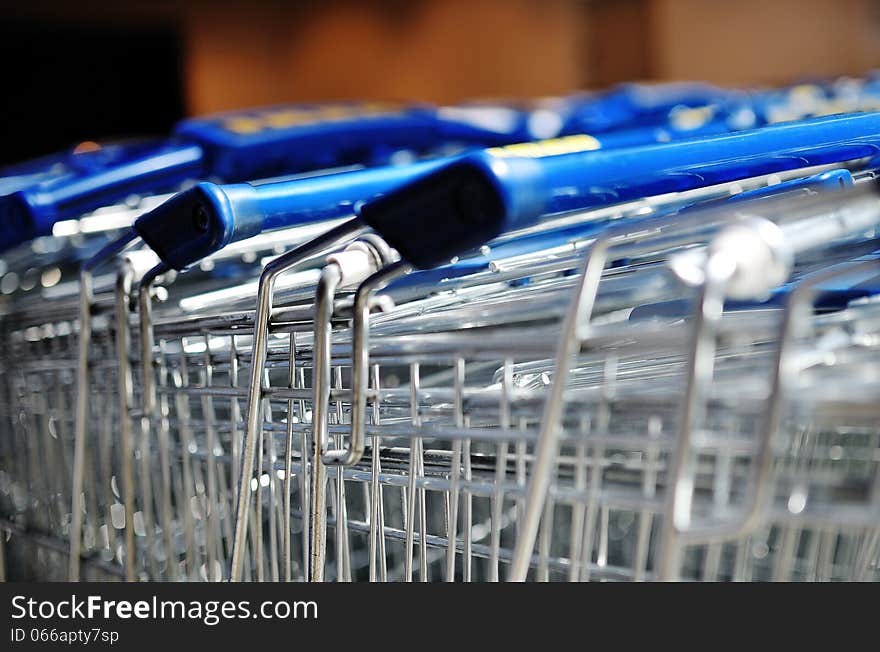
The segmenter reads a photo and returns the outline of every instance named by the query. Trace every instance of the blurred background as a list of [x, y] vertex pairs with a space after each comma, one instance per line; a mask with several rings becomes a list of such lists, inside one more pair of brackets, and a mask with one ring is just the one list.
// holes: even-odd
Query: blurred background
[[880, 0], [443, 0], [205, 1], [134, 0], [124, 3], [37, 1], [3, 10], [0, 37], [5, 81], [0, 164], [52, 152], [80, 140], [165, 132], [180, 117], [279, 102], [342, 99], [420, 100], [441, 103], [471, 98], [547, 95], [607, 86], [621, 81], [691, 79], [727, 84], [776, 84], [812, 78], [863, 73], [880, 65]]

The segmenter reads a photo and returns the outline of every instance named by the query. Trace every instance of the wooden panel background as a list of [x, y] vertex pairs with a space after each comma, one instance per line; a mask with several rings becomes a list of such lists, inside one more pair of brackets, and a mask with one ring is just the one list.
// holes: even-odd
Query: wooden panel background
[[189, 112], [197, 114], [223, 109], [282, 101], [360, 97], [450, 102], [474, 96], [538, 95], [606, 85], [628, 79], [701, 79], [722, 83], [775, 83], [816, 75], [857, 74], [880, 66], [880, 0], [335, 0], [288, 2], [280, 0], [130, 0], [126, 3], [47, 0], [34, 0], [7, 8], [6, 13], [52, 20], [109, 23], [115, 21], [160, 22], [176, 26], [183, 43], [184, 94]]

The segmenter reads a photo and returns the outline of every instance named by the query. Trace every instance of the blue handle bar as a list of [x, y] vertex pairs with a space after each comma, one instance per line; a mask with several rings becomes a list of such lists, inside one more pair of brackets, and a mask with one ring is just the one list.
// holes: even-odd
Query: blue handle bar
[[71, 157], [76, 155], [72, 152], [66, 152], [42, 157], [17, 164], [3, 167], [0, 171], [0, 196], [4, 196], [46, 180], [59, 177], [68, 173], [68, 162]]
[[135, 221], [134, 229], [168, 266], [181, 270], [230, 243], [268, 230], [354, 215], [358, 203], [389, 191], [419, 176], [440, 168], [452, 159], [446, 158], [406, 165], [369, 168], [302, 179], [260, 184], [231, 184], [221, 185], [204, 182], [175, 196]]
[[705, 84], [688, 83], [644, 84], [634, 83], [622, 84], [603, 94], [595, 95], [576, 96], [561, 100], [570, 104], [570, 108], [561, 107], [556, 109], [568, 114], [562, 133], [598, 133], [628, 127], [665, 124], [670, 111], [677, 107], [700, 107], [729, 101], [740, 93]]
[[426, 105], [396, 105], [385, 103], [348, 103], [291, 105], [233, 112], [180, 122], [174, 135], [204, 147], [209, 173], [228, 181], [262, 178], [284, 173], [290, 173], [362, 163], [373, 165], [387, 163], [390, 156], [401, 149], [425, 153], [450, 142], [484, 145], [513, 142], [520, 135], [516, 125], [498, 125], [476, 120], [467, 113], [451, 113]]
[[42, 235], [48, 235], [56, 222], [117, 201], [131, 194], [169, 191], [185, 180], [197, 178], [203, 173], [201, 148], [195, 145], [167, 142], [145, 149], [139, 146], [132, 149], [124, 147], [108, 160], [78, 169], [70, 169], [61, 175], [20, 190], [0, 199], [0, 251]]
[[[332, 105], [304, 105], [225, 114], [181, 123], [175, 132], [182, 141], [163, 143], [145, 154], [141, 149], [115, 162], [47, 180], [0, 201], [0, 250], [50, 231], [56, 220], [77, 215], [134, 193], [170, 191], [184, 181], [219, 174], [232, 179], [343, 164], [356, 160], [371, 163], [381, 162], [401, 147], [416, 149], [444, 143], [506, 142], [527, 132], [528, 111], [514, 111], [509, 124], [491, 123], [468, 116], [468, 112], [442, 112], [429, 107], [390, 107], [386, 105], [340, 104]], [[580, 116], [617, 114], [613, 125], [627, 123], [626, 116], [641, 116], [644, 122], [677, 107], [730, 101], [731, 92], [697, 84], [653, 86], [627, 85], [599, 97], [587, 96], [568, 98], [565, 110]], [[728, 131], [730, 122], [721, 114], [695, 127], [682, 128], [674, 122], [663, 127], [640, 126], [599, 135], [598, 147], [611, 148]]]
[[[717, 133], [725, 124], [677, 133], [674, 123], [665, 129], [643, 130], [643, 125], [657, 125], [671, 108], [700, 106], [729, 96], [731, 92], [700, 84], [626, 85], [598, 95], [582, 94], [552, 101], [552, 107], [531, 105], [464, 105], [438, 108], [426, 105], [395, 105], [384, 103], [299, 104], [240, 111], [182, 121], [176, 127], [171, 141], [154, 145], [155, 150], [121, 148], [116, 157], [88, 170], [55, 166], [66, 154], [24, 164], [32, 173], [25, 176], [12, 171], [0, 175], [0, 196], [21, 190], [11, 207], [0, 208], [0, 214], [10, 216], [1, 226], [0, 250], [51, 231], [52, 224], [135, 194], [172, 191], [189, 180], [209, 178], [237, 181], [353, 164], [385, 165], [393, 154], [403, 149], [423, 154], [447, 147], [491, 146], [589, 130], [628, 126], [629, 133], [616, 135], [605, 144], [613, 147], [661, 141], [701, 133]], [[535, 130], [534, 117], [554, 112], [555, 131]], [[177, 147], [185, 161], [168, 156]], [[201, 147], [202, 162], [197, 162], [193, 147]]]
[[[376, 197], [459, 158], [445, 157], [415, 164], [378, 167], [306, 179], [297, 179], [277, 183], [220, 185], [204, 182], [166, 202], [136, 221], [134, 228], [168, 265], [176, 269], [183, 269], [226, 245], [266, 230], [352, 215], [356, 204]], [[575, 143], [584, 151], [634, 143], [655, 142], [659, 136], [654, 128], [641, 128], [605, 134], [598, 137], [583, 135], [571, 137], [567, 142]], [[525, 143], [511, 147], [513, 152], [534, 148], [532, 144]]]
[[447, 145], [466, 146], [515, 142], [521, 135], [522, 117], [510, 125], [488, 124], [465, 112], [452, 113], [425, 106], [394, 106], [386, 104], [339, 103], [283, 106], [229, 113], [183, 121], [177, 126], [172, 139], [141, 145], [104, 145], [99, 155], [91, 156], [91, 165], [71, 165], [71, 156], [64, 154], [25, 164], [28, 179], [12, 170], [4, 187], [12, 194], [0, 199], [0, 251], [38, 236], [49, 234], [54, 223], [118, 201], [130, 195], [174, 191], [187, 181], [214, 177], [235, 181], [355, 164], [387, 164], [393, 155], [403, 149], [423, 154]]
[[734, 195], [727, 199], [728, 202], [736, 202], [755, 198], [778, 197], [796, 193], [800, 194], [806, 191], [821, 192], [848, 188], [854, 185], [853, 173], [845, 169], [836, 169], [800, 178], [793, 179], [770, 186], [750, 190]]
[[[0, 196], [16, 191], [21, 193], [0, 209], [0, 216], [7, 216], [0, 225], [0, 250], [41, 235], [47, 235], [56, 221], [75, 216], [134, 194], [172, 191], [187, 181], [214, 177], [234, 181], [361, 163], [372, 165], [386, 164], [401, 148], [423, 154], [447, 146], [497, 145], [551, 135], [578, 133], [594, 127], [600, 132], [612, 127], [618, 131], [601, 135], [602, 147], [620, 147], [723, 132], [744, 126], [719, 108], [742, 95], [703, 84], [628, 84], [599, 95], [582, 94], [556, 100], [548, 106], [480, 105], [435, 108], [427, 105], [397, 105], [373, 103], [299, 104], [225, 113], [179, 122], [170, 142], [153, 142], [150, 147], [107, 144], [98, 153], [86, 155], [95, 163], [89, 166], [72, 165], [68, 153], [25, 164], [27, 176], [12, 170], [0, 177]], [[557, 131], [552, 134], [536, 132], [532, 119], [549, 111], [556, 115]], [[698, 120], [697, 126], [680, 121], [682, 107], [693, 107], [687, 116], [709, 111], [712, 119]]]
[[[535, 253], [548, 249], [569, 245], [576, 241], [594, 237], [616, 220], [595, 220], [568, 226], [551, 228], [537, 232], [500, 239], [492, 244], [489, 253], [464, 257], [457, 262], [409, 274], [394, 281], [388, 287], [389, 291], [434, 285], [446, 280], [457, 278], [488, 270], [492, 262], [507, 258]], [[671, 215], [698, 205], [702, 207], [723, 203], [745, 202], [774, 199], [805, 191], [820, 192], [831, 192], [853, 187], [853, 176], [849, 170], [833, 170], [791, 180], [726, 197], [688, 204], [653, 213], [648, 217], [627, 218], [627, 222], [636, 228], [639, 224], [647, 225], [658, 217]]]
[[[587, 135], [495, 148], [415, 165], [364, 170], [261, 186], [200, 184], [138, 219], [134, 228], [168, 265], [180, 270], [229, 243], [267, 229], [355, 213], [387, 239], [408, 260], [422, 268], [447, 262], [455, 254], [477, 247], [506, 229], [534, 220], [541, 215], [710, 185], [804, 166], [860, 158], [876, 152], [880, 143], [880, 114], [864, 114], [770, 127], [732, 135], [706, 137], [666, 144], [607, 151], [595, 151], [602, 143]], [[359, 208], [356, 203], [373, 199]]]
[[583, 136], [490, 149], [468, 155], [400, 189], [365, 205], [359, 215], [416, 267], [431, 267], [449, 260], [457, 252], [474, 248], [505, 230], [527, 224], [542, 215], [581, 209], [653, 195], [682, 191], [807, 166], [826, 164], [874, 156], [880, 149], [880, 113], [821, 118], [729, 134], [684, 140], [665, 144], [595, 152], [595, 143]]
[[79, 144], [71, 149], [12, 165], [0, 167], [0, 196], [53, 180], [75, 178], [79, 175], [93, 174], [109, 167], [123, 165], [151, 153], [158, 147], [163, 145], [162, 141], [155, 139], [130, 139], [100, 143], [88, 141]]
[[[407, 165], [379, 167], [304, 180], [298, 179], [279, 183], [218, 185], [211, 183], [201, 183], [138, 219], [134, 228], [167, 264], [176, 269], [183, 269], [228, 244], [265, 230], [351, 215], [355, 204], [375, 197], [456, 159], [455, 156]], [[583, 135], [573, 138], [585, 150], [617, 147], [662, 141], [669, 139], [668, 130], [648, 127], [611, 132], [595, 137]], [[459, 121], [447, 120], [444, 128], [450, 140], [471, 129], [463, 118], [472, 110], [482, 112], [504, 108], [483, 106], [445, 112]], [[497, 125], [496, 132], [527, 130], [520, 117], [513, 116], [510, 125]], [[719, 131], [718, 124], [704, 125], [693, 131], [711, 133]]]

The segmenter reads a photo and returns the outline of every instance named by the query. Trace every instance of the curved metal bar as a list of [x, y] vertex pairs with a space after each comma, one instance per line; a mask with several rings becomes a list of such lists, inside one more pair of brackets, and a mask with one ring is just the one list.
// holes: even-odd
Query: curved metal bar
[[120, 416], [119, 422], [122, 448], [122, 474], [124, 511], [125, 579], [130, 582], [136, 581], [136, 557], [134, 525], [135, 495], [134, 460], [134, 445], [130, 421], [128, 417], [133, 401], [133, 393], [131, 371], [129, 360], [129, 331], [128, 327], [129, 303], [135, 272], [133, 265], [128, 259], [123, 259], [120, 264], [120, 269], [117, 275], [115, 308], [116, 326], [115, 338], [116, 342], [118, 383], [120, 391], [118, 396]]
[[393, 280], [409, 272], [413, 267], [404, 261], [397, 261], [368, 277], [358, 288], [355, 295], [352, 334], [352, 345], [353, 349], [352, 368], [353, 397], [352, 402], [352, 421], [348, 448], [325, 451], [322, 456], [323, 464], [330, 465], [353, 466], [359, 462], [365, 450], [366, 430], [366, 396], [368, 391], [369, 361], [368, 345], [369, 335], [369, 316], [373, 294]]
[[[157, 400], [153, 367], [152, 349], [154, 341], [152, 322], [152, 292], [154, 280], [169, 269], [164, 263], [160, 263], [147, 272], [142, 278], [138, 290], [138, 310], [140, 339], [141, 369], [143, 393], [143, 409], [140, 423], [142, 440], [145, 446], [149, 441]], [[171, 559], [174, 550], [172, 523], [173, 519], [171, 499], [170, 446], [167, 430], [158, 428], [158, 439], [162, 482], [159, 517], [163, 534], [165, 550], [168, 556], [167, 567], [169, 580], [173, 581], [177, 579], [177, 558]]]
[[89, 407], [88, 398], [88, 385], [89, 347], [91, 336], [91, 316], [93, 297], [93, 273], [96, 268], [130, 246], [139, 237], [133, 230], [107, 245], [82, 265], [80, 272], [79, 313], [79, 325], [77, 371], [77, 395], [74, 430], [74, 457], [72, 479], [72, 496], [68, 577], [69, 581], [79, 581], [82, 539], [83, 511], [80, 500], [83, 492], [85, 461], [85, 442]]
[[565, 378], [568, 374], [574, 354], [579, 346], [582, 323], [588, 324], [612, 240], [606, 235], [596, 240], [587, 251], [575, 297], [570, 306], [562, 326], [553, 375], [553, 384], [545, 402], [530, 480], [528, 485], [525, 510], [514, 550], [508, 581], [522, 582], [526, 579], [557, 453], [561, 419], [564, 406]]
[[[771, 383], [748, 484], [755, 489], [747, 495], [743, 510], [737, 519], [714, 524], [689, 526], [689, 502], [680, 504], [675, 511], [671, 524], [675, 534], [683, 543], [707, 543], [746, 536], [758, 527], [772, 491], [770, 479], [773, 463], [773, 439], [780, 426], [787, 393], [793, 374], [792, 360], [795, 337], [810, 313], [808, 309], [816, 295], [817, 287], [838, 277], [878, 269], [878, 260], [870, 260], [842, 269], [836, 269], [821, 273], [798, 285], [787, 298], [780, 327]], [[674, 575], [673, 569], [661, 566], [659, 577], [671, 579]], [[682, 448], [687, 449], [689, 445], [686, 441]]]
[[701, 286], [694, 310], [693, 333], [688, 359], [686, 392], [682, 404], [682, 414], [676, 442], [671, 454], [670, 477], [674, 479], [668, 492], [663, 526], [661, 533], [658, 559], [656, 563], [658, 579], [667, 581], [676, 577], [678, 568], [680, 548], [678, 536], [689, 525], [691, 500], [693, 496], [693, 463], [691, 453], [691, 442], [693, 430], [701, 420], [705, 406], [706, 391], [712, 379], [716, 346], [716, 329], [722, 315], [727, 286], [736, 269], [734, 261], [722, 252], [707, 260], [705, 281]]
[[[332, 317], [335, 292], [342, 279], [342, 272], [337, 264], [329, 264], [322, 271], [316, 290], [313, 355], [313, 400], [312, 421], [313, 429], [311, 492], [312, 498], [310, 516], [311, 539], [309, 561], [309, 581], [314, 582], [323, 582], [326, 551], [326, 470], [322, 458], [322, 444], [328, 437], [328, 426], [326, 410], [319, 407], [328, 405], [330, 388], [330, 322]], [[337, 518], [337, 528], [342, 526]], [[341, 559], [336, 562], [341, 567]]]
[[278, 276], [308, 258], [346, 238], [350, 238], [367, 229], [356, 218], [338, 226], [312, 241], [267, 263], [260, 277], [255, 317], [251, 375], [248, 396], [248, 404], [245, 434], [242, 448], [230, 576], [230, 581], [241, 581], [244, 561], [248, 515], [251, 499], [250, 479], [253, 473], [259, 430], [261, 430], [263, 382], [268, 341], [268, 328], [271, 314], [274, 286]]

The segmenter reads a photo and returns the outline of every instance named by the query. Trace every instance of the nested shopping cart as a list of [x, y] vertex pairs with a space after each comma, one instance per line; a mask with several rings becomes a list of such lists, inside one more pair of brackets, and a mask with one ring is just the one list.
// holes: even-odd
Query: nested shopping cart
[[[337, 473], [329, 519], [336, 554], [325, 559], [319, 538], [311, 555], [332, 564], [336, 579], [357, 579], [356, 552], [367, 548], [370, 579], [716, 579], [870, 579], [876, 577], [876, 360], [868, 351], [873, 336], [855, 325], [870, 322], [871, 304], [811, 324], [811, 289], [845, 275], [877, 276], [876, 256], [805, 278], [778, 308], [718, 314], [719, 298], [764, 293], [776, 282], [766, 259], [757, 262], [741, 247], [777, 247], [780, 237], [814, 229], [815, 245], [827, 242], [816, 227], [827, 222], [829, 206], [785, 206], [788, 217], [799, 217], [778, 231], [767, 222], [730, 216], [704, 241], [694, 235], [710, 218], [649, 225], [657, 234], [633, 236], [632, 225], [610, 231], [579, 254], [505, 271], [502, 263], [479, 279], [458, 280], [444, 293], [369, 316], [370, 284], [358, 291], [353, 335], [342, 330], [332, 352], [329, 430], [343, 440], [359, 427], [366, 447], [361, 461]], [[726, 289], [708, 288], [702, 278], [684, 308], [665, 304], [683, 293], [676, 283], [694, 275], [677, 256], [695, 245], [712, 252], [697, 265], [707, 272], [727, 256], [737, 260]], [[858, 238], [877, 216], [875, 196], [835, 205]], [[659, 319], [633, 319], [633, 301], [655, 306]], [[834, 378], [858, 378], [859, 391], [831, 391]], [[355, 391], [352, 425], [347, 425], [346, 387]], [[632, 262], [599, 274], [619, 254]], [[835, 343], [817, 359], [817, 339]], [[314, 528], [327, 527], [313, 509]]]
[[[398, 216], [417, 207], [432, 220], [455, 213], [433, 190], [459, 187], [461, 167], [366, 205], [359, 223], [340, 224], [317, 238], [297, 230], [212, 254], [182, 274], [126, 235], [86, 265], [80, 292], [51, 302], [21, 302], [3, 318], [4, 408], [3, 499], [12, 538], [28, 536], [27, 562], [45, 576], [177, 580], [331, 580], [878, 579], [880, 492], [878, 485], [878, 323], [876, 234], [880, 204], [866, 160], [876, 149], [877, 129], [865, 116], [851, 135], [757, 145], [746, 166], [726, 154], [694, 159], [671, 173], [667, 162], [634, 181], [629, 160], [591, 158], [607, 183], [580, 209], [561, 193], [577, 176], [550, 183], [553, 204], [527, 208], [543, 220], [523, 222], [483, 246], [459, 232], [436, 242], [436, 223], [422, 220], [402, 233]], [[536, 159], [490, 152], [488, 175], [498, 175], [498, 162], [531, 170]], [[577, 159], [572, 169], [580, 175], [588, 159]]]

